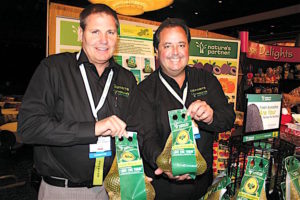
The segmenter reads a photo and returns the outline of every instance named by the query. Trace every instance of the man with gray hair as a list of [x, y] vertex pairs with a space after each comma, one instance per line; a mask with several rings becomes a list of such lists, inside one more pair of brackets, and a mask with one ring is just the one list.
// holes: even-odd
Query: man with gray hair
[[100, 4], [91, 4], [80, 13], [80, 28], [79, 33], [82, 40], [82, 50], [77, 53], [63, 53], [50, 56], [42, 61], [36, 70], [25, 93], [19, 115], [18, 132], [24, 143], [34, 144], [34, 164], [37, 171], [42, 177], [39, 193], [39, 199], [109, 199], [101, 183], [110, 169], [115, 154], [114, 137], [127, 137], [126, 129], [135, 131], [134, 124], [130, 123], [131, 115], [135, 103], [134, 93], [136, 89], [136, 80], [132, 73], [118, 65], [112, 58], [117, 42], [119, 22], [116, 13], [106, 5]]

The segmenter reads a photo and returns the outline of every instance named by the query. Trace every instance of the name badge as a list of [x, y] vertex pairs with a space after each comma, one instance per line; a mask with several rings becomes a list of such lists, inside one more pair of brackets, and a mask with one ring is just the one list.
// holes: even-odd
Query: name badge
[[96, 144], [90, 144], [90, 149], [89, 158], [95, 158], [111, 156], [112, 155], [111, 148], [111, 140], [110, 136], [105, 136], [107, 137], [98, 137], [98, 140]]
[[192, 122], [192, 126], [194, 137], [197, 141], [198, 138], [199, 140], [201, 136], [200, 133], [198, 126], [194, 120]]

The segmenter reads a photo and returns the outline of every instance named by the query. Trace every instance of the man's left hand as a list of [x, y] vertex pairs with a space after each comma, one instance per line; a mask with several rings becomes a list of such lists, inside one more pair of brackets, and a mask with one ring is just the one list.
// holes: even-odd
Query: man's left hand
[[155, 171], [155, 175], [161, 175], [163, 173], [167, 175], [169, 179], [178, 181], [189, 180], [192, 178], [188, 175], [190, 174], [186, 174], [178, 176], [173, 176], [172, 172], [168, 171], [164, 171], [160, 168], [157, 168]]
[[213, 110], [205, 101], [197, 100], [190, 105], [187, 111], [187, 115], [190, 115], [192, 119], [199, 121], [202, 121], [208, 124], [211, 124], [213, 121]]

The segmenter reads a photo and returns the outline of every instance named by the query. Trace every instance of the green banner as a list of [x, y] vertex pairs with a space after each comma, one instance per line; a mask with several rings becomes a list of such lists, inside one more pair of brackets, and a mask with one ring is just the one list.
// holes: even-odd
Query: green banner
[[246, 136], [243, 136], [243, 142], [247, 142], [252, 141], [261, 140], [271, 138], [278, 138], [279, 136], [279, 132], [277, 131], [272, 131], [274, 132], [270, 132], [258, 134]]
[[279, 101], [280, 103], [282, 95], [280, 94], [247, 94], [248, 104], [251, 102], [277, 102]]
[[196, 39], [192, 39], [190, 43], [189, 51], [189, 55], [192, 56], [206, 57], [221, 58], [227, 58], [236, 59], [238, 55], [238, 42], [225, 41], [213, 40]]
[[[121, 140], [117, 139], [115, 140], [118, 169], [120, 177], [120, 184], [121, 200], [129, 200], [133, 199], [140, 200], [146, 200], [146, 190], [144, 172], [142, 160], [140, 157], [137, 138], [137, 133], [133, 132], [131, 137], [127, 138], [129, 139], [124, 138]], [[128, 132], [129, 136], [132, 133]]]
[[172, 134], [172, 146], [171, 155], [172, 173], [174, 176], [186, 174], [190, 174], [191, 178], [195, 178], [197, 170], [195, 150], [195, 141], [193, 132], [192, 127], [192, 121], [190, 116], [186, 116], [186, 109], [180, 109], [168, 111], [169, 120]]

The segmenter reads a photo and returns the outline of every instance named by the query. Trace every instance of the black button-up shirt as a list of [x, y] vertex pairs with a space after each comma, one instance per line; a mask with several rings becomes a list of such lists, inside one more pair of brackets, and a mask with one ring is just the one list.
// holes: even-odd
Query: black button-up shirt
[[[143, 130], [139, 136], [140, 138], [141, 151], [145, 162], [145, 170], [146, 174], [154, 179], [152, 183], [157, 191], [157, 199], [189, 199], [200, 198], [202, 192], [205, 192], [211, 181], [209, 177], [212, 177], [212, 168], [213, 154], [212, 150], [214, 137], [214, 133], [230, 130], [233, 126], [235, 115], [232, 104], [229, 104], [220, 84], [216, 77], [210, 73], [196, 68], [186, 67], [185, 69], [186, 79], [181, 89], [175, 80], [167, 76], [160, 68], [154, 72], [142, 82], [138, 86], [138, 92], [140, 96], [140, 100], [143, 116], [140, 120], [140, 123], [143, 123]], [[155, 176], [154, 171], [157, 167], [156, 160], [162, 151], [171, 131], [168, 118], [168, 110], [182, 109], [183, 105], [170, 93], [159, 78], [159, 71], [165, 79], [175, 91], [182, 99], [183, 93], [183, 89], [188, 81], [188, 89], [187, 98], [185, 104], [187, 109], [192, 102], [199, 100], [205, 101], [213, 110], [213, 122], [209, 125], [203, 122], [196, 121], [200, 132], [201, 138], [196, 140], [197, 146], [207, 163], [208, 173], [197, 177], [195, 181], [187, 181], [187, 184], [182, 184], [171, 182], [164, 178]], [[162, 194], [166, 196], [159, 196]]]
[[[99, 76], [94, 65], [88, 62], [88, 58], [82, 49], [78, 61], [76, 58], [76, 53], [64, 53], [50, 56], [42, 61], [36, 70], [31, 80], [23, 99], [19, 114], [18, 125], [18, 131], [24, 143], [34, 144], [34, 156], [35, 166], [40, 174], [44, 176], [54, 176], [68, 179], [74, 182], [92, 181], [93, 177], [95, 159], [89, 159], [89, 144], [98, 142], [95, 133], [95, 120], [93, 116], [84, 83], [80, 72], [79, 65], [83, 63], [85, 68], [91, 90], [95, 104], [97, 105], [101, 96], [110, 70], [114, 72], [113, 77], [107, 97], [103, 106], [98, 112], [98, 119], [100, 120], [112, 115], [116, 115], [128, 124], [128, 129], [135, 129], [134, 124], [130, 122], [131, 109], [135, 106], [133, 94], [136, 89], [136, 80], [132, 73], [121, 67], [112, 60], [101, 76]], [[105, 158], [104, 173], [104, 177], [109, 171], [114, 155], [114, 139], [111, 143], [113, 152], [113, 156]]]

